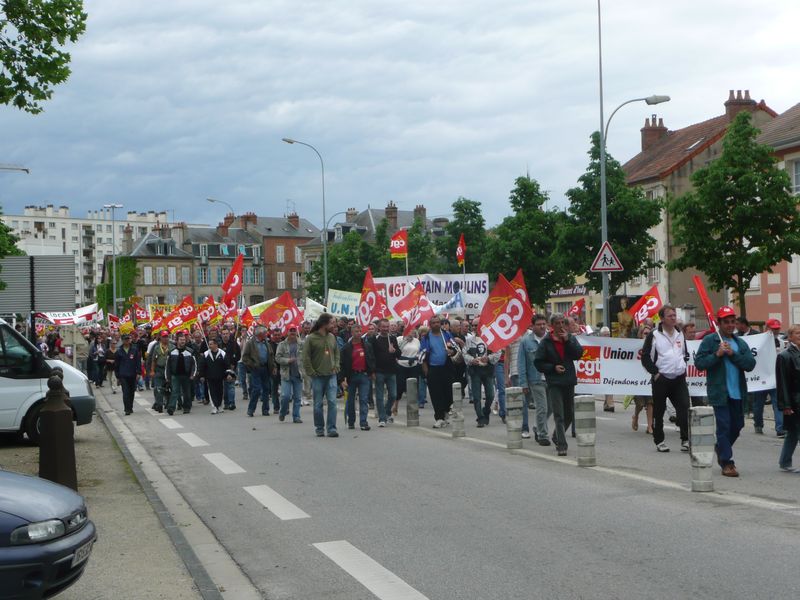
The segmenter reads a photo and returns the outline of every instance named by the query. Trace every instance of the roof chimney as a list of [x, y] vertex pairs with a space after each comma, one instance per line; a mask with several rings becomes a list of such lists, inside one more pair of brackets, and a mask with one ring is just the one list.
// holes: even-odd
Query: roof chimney
[[392, 200], [390, 200], [385, 209], [385, 216], [388, 222], [389, 230], [393, 232], [398, 229], [398, 217], [397, 219], [398, 210], [396, 206]]
[[730, 90], [728, 99], [724, 104], [726, 111], [726, 115], [729, 121], [732, 121], [739, 112], [746, 109], [752, 113], [756, 110], [757, 104], [755, 100], [751, 99], [749, 90], [744, 90], [744, 97], [742, 94], [742, 90], [737, 90], [734, 97], [734, 90]]
[[423, 230], [427, 228], [426, 209], [424, 205], [419, 204], [414, 209], [414, 220], [420, 219]]
[[133, 230], [132, 226], [128, 223], [123, 230], [123, 234], [122, 247], [123, 254], [130, 255], [133, 250]]
[[241, 227], [245, 230], [249, 231], [252, 225], [254, 227], [257, 223], [257, 216], [252, 212], [248, 212], [240, 216]]
[[663, 122], [663, 118], [657, 118], [657, 115], [653, 114], [652, 119], [646, 118], [644, 126], [641, 130], [641, 149], [643, 152], [651, 148], [667, 135], [668, 131]]
[[227, 216], [223, 222], [219, 223], [216, 229], [217, 233], [223, 238], [228, 237], [229, 231], [229, 223], [227, 223]]
[[355, 222], [359, 214], [358, 211], [353, 207], [346, 209], [346, 222], [349, 223]]
[[288, 215], [287, 219], [290, 224], [294, 229], [299, 230], [300, 226], [300, 217], [296, 212], [292, 212], [292, 213]]

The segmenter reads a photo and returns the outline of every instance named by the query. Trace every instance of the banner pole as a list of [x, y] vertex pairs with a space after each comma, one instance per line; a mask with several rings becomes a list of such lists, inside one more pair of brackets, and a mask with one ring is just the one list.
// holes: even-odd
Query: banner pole
[[405, 264], [406, 276], [407, 278], [409, 274], [408, 265], [408, 256], [406, 253], [405, 260]]

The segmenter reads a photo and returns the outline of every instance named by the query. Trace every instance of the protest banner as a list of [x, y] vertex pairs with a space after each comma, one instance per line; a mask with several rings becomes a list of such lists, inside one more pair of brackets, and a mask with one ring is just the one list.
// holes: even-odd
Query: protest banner
[[357, 313], [358, 305], [361, 297], [360, 293], [334, 289], [329, 289], [327, 299], [327, 312], [332, 315], [338, 317], [342, 317], [355, 318]]
[[515, 287], [500, 273], [497, 283], [492, 290], [480, 315], [480, 336], [491, 352], [497, 352], [512, 343], [525, 333], [532, 317], [532, 310], [527, 301], [527, 291], [524, 292], [525, 300], [523, 297], [524, 285]]
[[271, 329], [275, 328], [280, 330], [281, 334], [286, 335], [290, 327], [295, 327], [299, 329], [303, 320], [303, 315], [295, 303], [288, 290], [282, 294], [272, 305], [260, 314], [258, 322]]
[[465, 274], [425, 274], [404, 276], [375, 278], [374, 282], [378, 290], [384, 297], [389, 308], [395, 316], [394, 306], [413, 289], [417, 281], [421, 282], [426, 295], [430, 302], [437, 305], [446, 303], [461, 290], [465, 312], [471, 316], [480, 313], [489, 295], [489, 287], [488, 273], [467, 273]]
[[373, 279], [370, 268], [367, 268], [363, 284], [357, 311], [356, 320], [360, 325], [365, 326], [377, 319], [388, 318], [391, 314], [388, 308], [384, 297], [379, 294]]
[[[583, 356], [575, 363], [578, 380], [575, 393], [598, 395], [651, 395], [651, 375], [640, 365], [643, 340], [635, 339], [592, 336], [577, 336], [583, 348]], [[746, 373], [748, 392], [760, 391], [775, 388], [775, 372], [776, 352], [772, 333], [766, 333], [740, 338], [747, 342], [756, 358], [756, 366], [753, 371]], [[687, 382], [691, 396], [705, 396], [705, 371], [698, 370], [694, 365], [694, 357], [700, 345], [700, 340], [687, 341], [690, 358], [687, 368]]]

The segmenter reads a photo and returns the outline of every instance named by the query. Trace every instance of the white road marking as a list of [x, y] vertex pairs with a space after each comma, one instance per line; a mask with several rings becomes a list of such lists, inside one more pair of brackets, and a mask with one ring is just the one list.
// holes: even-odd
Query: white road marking
[[168, 429], [179, 429], [184, 427], [173, 418], [163, 418], [158, 421]]
[[224, 474], [237, 474], [246, 472], [245, 470], [232, 460], [222, 453], [209, 453], [203, 455], [206, 459], [219, 469]]
[[208, 446], [209, 444], [194, 433], [188, 432], [190, 433], [182, 433], [176, 434], [183, 440], [192, 447]]
[[381, 600], [429, 600], [425, 596], [347, 541], [336, 541], [312, 544], [319, 550]]
[[272, 513], [282, 520], [290, 520], [304, 518], [310, 518], [310, 516], [301, 509], [293, 504], [266, 485], [258, 485], [254, 486], [244, 487], [244, 490], [252, 496]]
[[595, 420], [613, 421], [615, 419], [610, 417], [595, 416]]
[[151, 404], [148, 400], [138, 397], [134, 397], [134, 400], [138, 405], [146, 407], [151, 405]]
[[149, 407], [145, 409], [145, 411], [153, 416], [159, 416], [160, 413], [157, 411]]

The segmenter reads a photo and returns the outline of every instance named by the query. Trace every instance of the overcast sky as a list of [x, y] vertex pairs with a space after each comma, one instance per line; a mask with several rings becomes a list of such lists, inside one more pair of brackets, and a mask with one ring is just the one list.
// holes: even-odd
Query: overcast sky
[[[6, 214], [20, 214], [25, 205], [66, 204], [75, 216], [113, 201], [131, 210], [173, 209], [178, 220], [216, 224], [225, 208], [205, 202], [208, 196], [227, 201], [238, 211], [277, 216], [292, 208], [321, 226], [320, 164], [311, 149], [280, 142], [286, 136], [313, 144], [324, 157], [328, 217], [351, 206], [383, 208], [390, 199], [406, 210], [422, 202], [430, 215], [447, 214], [459, 195], [480, 201], [489, 225], [509, 214], [508, 195], [515, 178], [528, 171], [559, 205], [586, 167], [590, 132], [599, 128], [597, 9], [595, 0], [450, 0], [397, 2], [366, 0], [172, 0], [165, 2], [86, 0], [88, 31], [71, 49], [73, 74], [38, 116], [0, 106], [0, 163], [25, 165], [31, 175], [0, 171], [0, 203]], [[667, 93], [673, 101], [651, 108], [642, 103], [624, 107], [615, 117], [609, 134], [608, 151], [623, 163], [638, 152], [644, 118], [656, 111], [671, 130], [721, 114], [730, 89], [746, 89], [780, 113], [800, 101], [798, 74], [800, 1], [776, 0], [766, 5], [742, 0], [607, 0], [603, 7], [603, 51], [606, 116], [625, 99]]]

